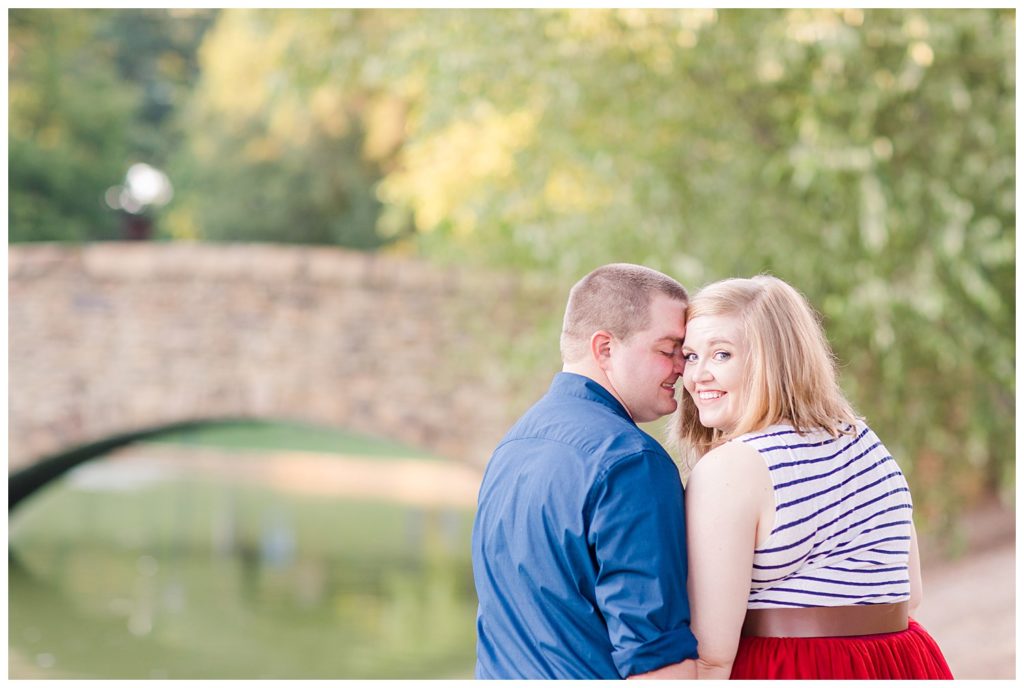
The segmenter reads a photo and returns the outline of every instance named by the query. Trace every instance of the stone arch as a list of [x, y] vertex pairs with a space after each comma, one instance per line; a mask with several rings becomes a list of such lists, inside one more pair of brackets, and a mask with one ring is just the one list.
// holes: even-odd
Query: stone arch
[[475, 339], [482, 326], [466, 327], [483, 317], [489, 342], [521, 336], [541, 309], [561, 310], [561, 295], [513, 277], [443, 269], [412, 259], [331, 248], [248, 244], [99, 243], [80, 246], [42, 244], [9, 246], [9, 475], [76, 448], [202, 419], [283, 419], [350, 428], [392, 439], [457, 460], [482, 463], [526, 401], [540, 393], [557, 366], [557, 342], [553, 342], [551, 368], [512, 382], [496, 372], [487, 344]]
[[13, 471], [9, 476], [8, 505], [11, 510], [49, 482], [58, 478], [77, 466], [129, 444], [179, 430], [187, 429], [209, 424], [217, 424], [231, 419], [210, 419], [198, 421], [189, 421], [152, 428], [146, 428], [123, 433], [67, 449], [48, 456], [39, 457], [29, 464]]

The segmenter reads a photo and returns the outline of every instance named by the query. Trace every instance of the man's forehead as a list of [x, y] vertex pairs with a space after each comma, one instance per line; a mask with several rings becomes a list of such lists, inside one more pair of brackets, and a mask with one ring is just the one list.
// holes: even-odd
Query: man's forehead
[[677, 317], [681, 320], [685, 319], [688, 303], [663, 294], [657, 294], [651, 302], [651, 308], [652, 312], [657, 313], [656, 317], [675, 319]]
[[652, 303], [651, 320], [645, 334], [657, 342], [667, 340], [674, 344], [682, 343], [685, 330], [685, 319], [687, 303], [670, 297], [664, 294], [657, 294]]

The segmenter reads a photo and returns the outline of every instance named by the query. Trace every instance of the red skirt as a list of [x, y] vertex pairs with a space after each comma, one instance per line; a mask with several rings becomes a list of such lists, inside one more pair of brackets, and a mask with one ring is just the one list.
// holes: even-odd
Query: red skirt
[[779, 637], [741, 637], [730, 679], [953, 679], [950, 669], [936, 642], [918, 623], [911, 619], [907, 630], [894, 633], [845, 637], [799, 638]]

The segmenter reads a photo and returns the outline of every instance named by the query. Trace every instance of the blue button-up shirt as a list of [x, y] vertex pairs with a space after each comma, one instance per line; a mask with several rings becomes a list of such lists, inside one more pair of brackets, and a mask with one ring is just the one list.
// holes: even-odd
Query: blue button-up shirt
[[616, 679], [642, 673], [697, 656], [686, 591], [686, 564], [683, 492], [677, 468], [661, 446], [633, 422], [622, 405], [599, 384], [583, 376], [559, 372], [546, 395], [517, 422], [496, 449], [484, 473], [472, 537], [473, 570], [478, 598], [476, 678], [486, 679]]

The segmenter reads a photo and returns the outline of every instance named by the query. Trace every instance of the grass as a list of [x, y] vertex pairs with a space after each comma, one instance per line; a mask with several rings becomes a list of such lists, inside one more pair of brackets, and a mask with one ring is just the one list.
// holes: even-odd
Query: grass
[[294, 450], [343, 455], [372, 456], [382, 458], [417, 458], [429, 460], [442, 460], [429, 453], [389, 439], [371, 436], [335, 428], [287, 422], [235, 421], [188, 430], [171, 432], [157, 437], [147, 442], [244, 451], [249, 450], [280, 451]]

